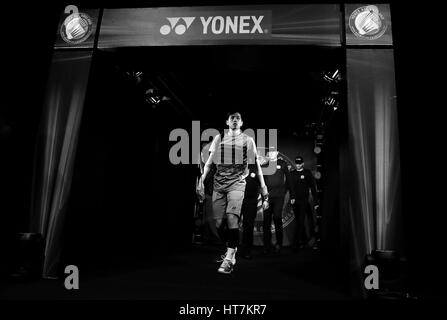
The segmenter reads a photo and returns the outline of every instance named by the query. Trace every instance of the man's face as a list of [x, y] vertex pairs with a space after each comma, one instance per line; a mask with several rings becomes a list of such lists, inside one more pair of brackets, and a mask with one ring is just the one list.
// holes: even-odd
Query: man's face
[[236, 114], [231, 114], [227, 120], [226, 123], [229, 127], [229, 128], [234, 130], [236, 129], [240, 129], [243, 123], [241, 117], [242, 116], [238, 113], [234, 113]]
[[277, 161], [278, 159], [278, 151], [270, 151], [267, 153], [267, 157], [268, 157], [270, 161]]
[[299, 163], [301, 164], [296, 163], [296, 166], [297, 170], [302, 170], [304, 166], [304, 163]]

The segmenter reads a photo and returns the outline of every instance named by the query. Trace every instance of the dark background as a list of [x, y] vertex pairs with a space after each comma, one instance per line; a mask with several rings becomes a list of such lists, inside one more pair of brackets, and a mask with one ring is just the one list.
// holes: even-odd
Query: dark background
[[[170, 131], [179, 128], [187, 130], [192, 140], [191, 121], [200, 121], [201, 129], [212, 128], [224, 129], [227, 110], [238, 110], [243, 114], [244, 129], [277, 128], [278, 134], [279, 150], [294, 149], [288, 156], [292, 159], [299, 153], [306, 157], [307, 167], [313, 169], [315, 164], [308, 151], [297, 149], [295, 145], [314, 138], [305, 134], [305, 126], [319, 120], [323, 112], [324, 120], [335, 115], [321, 106], [321, 99], [327, 92], [328, 86], [321, 78], [321, 71], [334, 70], [343, 66], [343, 52], [339, 49], [261, 46], [257, 47], [240, 46], [141, 48], [99, 52], [94, 56], [90, 88], [87, 95], [76, 158], [74, 178], [68, 208], [65, 237], [63, 242], [65, 265], [70, 263], [91, 265], [95, 263], [109, 265], [113, 259], [120, 260], [133, 259], [150, 255], [149, 251], [167, 251], [191, 244], [194, 189], [198, 166], [190, 162], [198, 155], [189, 154], [189, 165], [173, 165], [169, 160], [169, 150], [177, 142], [168, 142]], [[156, 88], [162, 94], [172, 99], [153, 107], [144, 100], [147, 88]], [[142, 71], [140, 82], [128, 75], [128, 71]], [[335, 146], [329, 156], [337, 158], [337, 137], [333, 137]], [[338, 186], [332, 186], [325, 194], [337, 194]], [[332, 237], [328, 242], [338, 243], [338, 237]], [[337, 223], [328, 227], [330, 232], [337, 228]], [[345, 107], [338, 111], [346, 116]]]
[[[392, 2], [392, 10], [398, 102], [404, 215], [405, 221], [403, 228], [413, 273], [414, 282], [428, 295], [439, 296], [444, 294], [446, 264], [442, 256], [445, 249], [445, 233], [444, 186], [445, 182], [443, 169], [444, 159], [442, 155], [444, 119], [441, 115], [443, 107], [443, 67], [442, 50], [431, 13], [437, 7], [435, 3], [423, 2], [424, 9], [419, 11], [413, 6]], [[1, 237], [6, 239], [8, 235], [27, 229], [35, 137], [37, 131], [52, 50], [59, 13], [68, 3], [49, 5], [38, 3], [29, 4], [21, 2], [8, 5], [4, 8], [5, 28], [3, 35], [3, 80], [2, 101], [0, 109], [1, 133], [1, 198], [2, 208]], [[179, 2], [160, 3], [154, 2], [126, 1], [124, 7], [139, 6], [156, 6], [179, 5]], [[101, 7], [101, 2], [88, 2], [88, 7]], [[215, 2], [205, 4], [240, 4], [236, 2]], [[193, 1], [187, 5], [199, 5], [204, 3]], [[417, 24], [408, 19], [415, 16]], [[83, 2], [76, 2], [79, 7], [83, 7]], [[120, 231], [109, 229], [111, 233]], [[107, 7], [115, 6], [108, 2]]]

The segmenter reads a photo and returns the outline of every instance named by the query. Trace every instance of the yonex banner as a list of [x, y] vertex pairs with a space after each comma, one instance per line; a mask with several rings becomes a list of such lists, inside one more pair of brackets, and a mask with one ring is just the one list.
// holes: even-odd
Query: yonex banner
[[[336, 4], [299, 4], [295, 5], [255, 5], [200, 7], [138, 8], [104, 9], [101, 24], [97, 25], [99, 9], [85, 9], [78, 11], [75, 6], [68, 6], [62, 15], [57, 32], [55, 48], [93, 48], [95, 43], [96, 29], [100, 28], [98, 47], [105, 48], [147, 46], [196, 45], [274, 45], [281, 44], [335, 46], [341, 46], [342, 31], [340, 5]], [[345, 4], [345, 40], [347, 45], [392, 45], [391, 15], [389, 4]]]
[[326, 45], [337, 46], [341, 45], [340, 6], [335, 4], [325, 5], [274, 5], [240, 6], [196, 7], [155, 8], [104, 9], [99, 37], [98, 48], [137, 46], [194, 45], [262, 44], [285, 44]]

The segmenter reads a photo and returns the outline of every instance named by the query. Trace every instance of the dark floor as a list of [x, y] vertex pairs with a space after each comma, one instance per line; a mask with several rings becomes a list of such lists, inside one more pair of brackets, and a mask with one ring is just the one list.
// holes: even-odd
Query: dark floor
[[253, 259], [247, 260], [239, 256], [233, 273], [229, 275], [217, 274], [219, 264], [213, 261], [222, 253], [221, 247], [201, 245], [195, 245], [188, 248], [169, 253], [156, 253], [152, 257], [128, 258], [119, 259], [111, 266], [104, 268], [79, 266], [79, 290], [65, 290], [63, 278], [55, 280], [37, 280], [30, 282], [21, 282], [9, 280], [2, 284], [0, 291], [0, 299], [126, 299], [177, 300], [264, 299], [269, 300], [310, 299], [327, 299], [331, 300], [348, 299], [342, 277], [331, 264], [318, 250], [306, 249], [297, 253], [286, 247], [281, 253], [264, 255], [261, 248], [255, 248]]

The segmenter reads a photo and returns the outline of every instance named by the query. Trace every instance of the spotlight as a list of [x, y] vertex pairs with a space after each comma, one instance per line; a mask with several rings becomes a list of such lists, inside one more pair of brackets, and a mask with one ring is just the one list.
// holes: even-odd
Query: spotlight
[[149, 88], [149, 89], [145, 91], [145, 101], [154, 108], [158, 105], [159, 105], [161, 101], [167, 101], [171, 100], [169, 97], [161, 95], [158, 90], [157, 90], [153, 88]]
[[320, 127], [314, 130], [316, 131], [314, 133], [315, 137], [315, 142], [314, 153], [316, 154], [320, 154], [322, 150], [322, 146], [324, 145], [324, 129]]
[[146, 90], [145, 95], [145, 100], [150, 104], [156, 105], [161, 101], [161, 97], [153, 88], [149, 88], [151, 89]]
[[41, 234], [33, 233], [18, 233], [15, 239], [14, 246], [15, 252], [13, 258], [11, 278], [18, 280], [25, 280], [38, 279], [41, 277], [44, 257], [44, 239]]
[[339, 102], [338, 98], [339, 96], [339, 92], [337, 91], [331, 91], [327, 96], [322, 99], [324, 105], [330, 107], [331, 107], [335, 110], [337, 110], [339, 106]]
[[405, 257], [402, 257], [396, 250], [374, 250], [366, 256], [365, 265], [373, 265], [377, 266], [380, 275], [379, 280], [379, 289], [370, 292], [369, 298], [378, 299], [405, 299], [412, 298], [408, 292], [408, 282], [409, 278], [407, 261]]
[[327, 96], [329, 97], [325, 97], [323, 100], [323, 103], [327, 106], [331, 106], [335, 104], [336, 100], [335, 102], [335, 99], [330, 96]]
[[317, 163], [316, 168], [314, 174], [315, 179], [319, 180], [320, 178], [321, 180], [322, 175], [320, 170], [321, 170], [322, 165], [318, 164]]
[[131, 70], [133, 71], [127, 71], [126, 74], [128, 77], [138, 85], [139, 84], [143, 81], [143, 72], [141, 71], [137, 71]]
[[324, 141], [324, 134], [321, 132], [320, 132], [316, 134], [316, 142], [322, 144]]
[[331, 83], [336, 83], [340, 82], [341, 78], [341, 75], [338, 69], [337, 69], [333, 72], [323, 72], [323, 79], [328, 82]]

